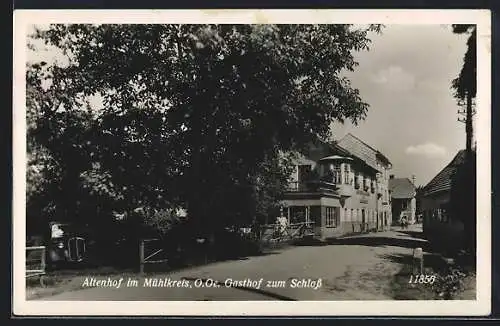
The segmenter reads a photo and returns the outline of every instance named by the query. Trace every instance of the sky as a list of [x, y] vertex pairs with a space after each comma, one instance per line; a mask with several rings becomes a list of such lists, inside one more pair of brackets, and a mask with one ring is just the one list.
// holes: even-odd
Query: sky
[[356, 53], [355, 57], [360, 64], [354, 72], [348, 74], [354, 88], [358, 88], [363, 101], [370, 105], [366, 119], [355, 126], [350, 123], [340, 124], [335, 122], [332, 127], [334, 139], [339, 139], [349, 132], [353, 134], [380, 151], [390, 159], [393, 165], [391, 173], [398, 177], [415, 177], [416, 185], [425, 185], [443, 168], [449, 163], [460, 149], [465, 148], [465, 125], [457, 121], [459, 108], [450, 88], [451, 82], [460, 72], [466, 48], [466, 37], [452, 33], [451, 26], [437, 25], [386, 25], [381, 35], [370, 35], [372, 43], [369, 51]]
[[[354, 87], [359, 89], [362, 100], [370, 105], [366, 119], [357, 125], [334, 123], [332, 127], [334, 138], [339, 139], [349, 132], [353, 134], [380, 151], [390, 159], [393, 165], [391, 173], [398, 177], [415, 177], [416, 185], [425, 185], [443, 168], [450, 162], [459, 150], [465, 147], [465, 125], [457, 120], [458, 107], [450, 89], [451, 82], [458, 74], [461, 68], [466, 47], [466, 36], [453, 34], [449, 25], [386, 25], [381, 34], [371, 34], [372, 43], [369, 51], [355, 53], [355, 57], [359, 64], [354, 71], [347, 73]], [[32, 59], [50, 61], [55, 58], [61, 63], [61, 59], [50, 50], [28, 54], [28, 60]]]

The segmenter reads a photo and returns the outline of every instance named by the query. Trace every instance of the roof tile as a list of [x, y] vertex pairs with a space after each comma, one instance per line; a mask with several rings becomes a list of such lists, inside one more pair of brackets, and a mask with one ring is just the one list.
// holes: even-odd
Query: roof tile
[[416, 194], [416, 189], [413, 183], [407, 178], [393, 178], [389, 180], [389, 188], [391, 192], [391, 197], [397, 199], [402, 199], [413, 198]]
[[424, 188], [424, 195], [428, 196], [435, 193], [443, 191], [449, 191], [451, 187], [452, 179], [453, 175], [457, 169], [463, 162], [465, 158], [465, 150], [460, 150], [456, 155], [451, 162], [432, 179]]
[[337, 146], [341, 147], [360, 159], [364, 161], [367, 165], [380, 172], [380, 167], [377, 163], [377, 157], [380, 153], [375, 149], [350, 133], [349, 133], [337, 142]]

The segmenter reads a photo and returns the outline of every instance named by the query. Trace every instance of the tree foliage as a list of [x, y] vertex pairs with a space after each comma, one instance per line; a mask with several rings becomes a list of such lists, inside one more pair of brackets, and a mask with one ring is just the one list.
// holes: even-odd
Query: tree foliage
[[452, 25], [453, 32], [457, 34], [465, 34], [469, 35], [467, 42], [467, 48], [464, 56], [463, 63], [459, 76], [452, 81], [452, 87], [455, 92], [455, 97], [460, 100], [465, 100], [467, 92], [471, 94], [472, 98], [476, 98], [477, 86], [477, 52], [476, 48], [477, 40], [476, 25], [467, 25], [463, 24], [461, 25]]
[[[288, 175], [284, 158], [278, 153], [299, 150], [312, 139], [329, 137], [331, 122], [350, 120], [355, 123], [365, 118], [368, 107], [348, 79], [341, 76], [342, 70], [353, 70], [357, 65], [353, 56], [354, 51], [369, 50], [368, 32], [380, 32], [380, 25], [364, 29], [346, 25], [75, 25], [52, 25], [33, 36], [58, 49], [69, 59], [66, 65], [32, 65], [28, 71], [27, 84], [34, 91], [28, 95], [29, 120], [33, 127], [29, 135], [48, 150], [58, 167], [58, 202], [70, 216], [85, 195], [109, 209], [130, 209], [142, 205], [160, 208], [186, 207], [190, 216], [205, 227], [247, 220], [256, 215], [263, 215], [275, 205]], [[99, 105], [89, 102], [89, 97], [102, 99]]]

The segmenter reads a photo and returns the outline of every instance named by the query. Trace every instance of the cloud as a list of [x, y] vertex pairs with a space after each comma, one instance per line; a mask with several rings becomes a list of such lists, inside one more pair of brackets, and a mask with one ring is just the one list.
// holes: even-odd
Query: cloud
[[421, 144], [414, 146], [410, 146], [406, 148], [405, 152], [409, 155], [419, 155], [429, 157], [441, 157], [445, 155], [447, 150], [443, 147], [433, 143], [429, 142], [430, 143]]
[[403, 91], [412, 89], [415, 85], [415, 76], [410, 73], [406, 71], [401, 67], [392, 65], [386, 68], [379, 70], [376, 74], [372, 76], [371, 80], [376, 84], [383, 85], [390, 90]]

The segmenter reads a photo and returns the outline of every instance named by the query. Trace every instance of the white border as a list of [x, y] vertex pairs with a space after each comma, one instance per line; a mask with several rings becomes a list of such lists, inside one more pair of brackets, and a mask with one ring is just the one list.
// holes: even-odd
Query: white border
[[[13, 231], [14, 236], [13, 251], [13, 312], [17, 315], [214, 315], [247, 315], [360, 316], [366, 315], [381, 316], [429, 315], [450, 316], [463, 315], [476, 316], [489, 314], [491, 310], [491, 246], [490, 125], [491, 97], [491, 15], [489, 10], [16, 10], [14, 14], [14, 57], [13, 162]], [[47, 24], [51, 23], [218, 23], [342, 23], [365, 24], [370, 23], [393, 24], [478, 24], [478, 93], [476, 122], [478, 187], [477, 188], [478, 240], [477, 301], [302, 301], [298, 302], [266, 301], [251, 301], [229, 302], [217, 301], [193, 302], [189, 301], [181, 302], [130, 302], [88, 302], [62, 301], [56, 302], [26, 301], [24, 276], [25, 268], [25, 240], [26, 140], [25, 99], [26, 26], [34, 24]]]

